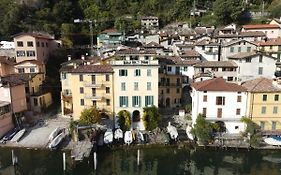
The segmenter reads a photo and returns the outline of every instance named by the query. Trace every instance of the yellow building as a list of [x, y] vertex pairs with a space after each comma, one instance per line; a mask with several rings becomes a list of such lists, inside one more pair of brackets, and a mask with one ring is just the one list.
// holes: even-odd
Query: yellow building
[[167, 108], [174, 107], [181, 107], [182, 89], [182, 76], [180, 71], [180, 67], [182, 63], [182, 62], [179, 57], [165, 56], [161, 57], [158, 57], [159, 62], [160, 66], [159, 71], [159, 107], [163, 107]]
[[63, 115], [73, 115], [74, 120], [78, 120], [82, 111], [87, 108], [93, 107], [93, 106], [100, 110], [105, 112], [109, 117], [112, 117], [113, 111], [113, 68], [109, 65], [99, 65], [89, 64], [91, 63], [86, 61], [84, 62], [82, 61], [78, 63], [77, 61], [73, 60], [63, 66], [60, 71], [61, 75], [62, 90], [61, 95], [61, 106]]
[[259, 47], [260, 50], [265, 52], [271, 55], [272, 56], [277, 58], [277, 63], [280, 63], [281, 55], [281, 38], [274, 38], [276, 39], [271, 39], [265, 42], [260, 42]]
[[263, 78], [258, 78], [256, 79], [247, 81], [242, 84], [242, 86], [246, 88], [248, 92], [247, 114], [252, 120], [260, 126], [262, 130], [269, 131], [281, 130], [281, 86], [275, 81], [269, 79]]

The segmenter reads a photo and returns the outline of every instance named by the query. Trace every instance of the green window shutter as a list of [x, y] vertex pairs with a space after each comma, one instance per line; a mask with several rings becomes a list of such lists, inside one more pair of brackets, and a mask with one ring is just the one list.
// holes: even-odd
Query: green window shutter
[[128, 106], [128, 97], [125, 97], [126, 105], [127, 108]]
[[140, 108], [141, 106], [141, 96], [138, 96], [139, 106]]
[[119, 104], [121, 108], [122, 106], [122, 98], [123, 97], [119, 96]]
[[154, 96], [151, 96], [151, 105], [154, 105]]

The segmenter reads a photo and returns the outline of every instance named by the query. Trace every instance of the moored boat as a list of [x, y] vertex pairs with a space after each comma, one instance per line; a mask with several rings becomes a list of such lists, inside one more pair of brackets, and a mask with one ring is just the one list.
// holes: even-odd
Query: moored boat
[[49, 142], [52, 142], [54, 139], [55, 138], [58, 136], [62, 129], [59, 127], [57, 127], [57, 128], [53, 130], [49, 136]]
[[123, 131], [119, 128], [115, 130], [114, 135], [114, 139], [118, 140], [123, 138]]
[[65, 137], [65, 133], [63, 132], [61, 133], [55, 137], [49, 145], [48, 147], [51, 149], [56, 149], [56, 148], [61, 142]]
[[11, 140], [11, 142], [17, 142], [22, 138], [26, 131], [25, 127], [24, 129], [20, 130]]
[[128, 145], [132, 143], [133, 139], [132, 135], [132, 131], [126, 131], [124, 135], [124, 140], [125, 144], [129, 144]]
[[187, 125], [186, 132], [187, 135], [190, 140], [194, 140], [194, 138], [192, 134], [191, 135], [191, 131], [192, 127], [189, 125]]
[[281, 138], [279, 137], [268, 137], [270, 138], [266, 138], [265, 137], [264, 142], [270, 145], [277, 146], [281, 146]]
[[171, 139], [176, 140], [178, 136], [178, 133], [176, 127], [175, 127], [170, 124], [170, 121], [167, 127], [167, 131], [169, 134], [171, 138]]
[[109, 144], [113, 142], [113, 133], [111, 129], [109, 129], [105, 132], [104, 137], [104, 142], [105, 144]]

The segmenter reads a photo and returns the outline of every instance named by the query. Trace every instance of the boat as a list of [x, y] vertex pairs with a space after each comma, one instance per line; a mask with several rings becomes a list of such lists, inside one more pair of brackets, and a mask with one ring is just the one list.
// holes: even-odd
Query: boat
[[191, 135], [191, 131], [192, 127], [189, 125], [187, 125], [186, 132], [187, 135], [190, 140], [194, 140], [194, 138], [192, 134]]
[[128, 145], [132, 143], [133, 139], [132, 135], [132, 131], [126, 131], [124, 135], [124, 140], [125, 144], [129, 144]]
[[114, 139], [118, 140], [123, 138], [123, 131], [119, 128], [115, 130], [114, 135]]
[[59, 127], [57, 127], [57, 128], [53, 130], [49, 136], [49, 142], [53, 142], [51, 141], [55, 139], [53, 138], [56, 138], [58, 136], [62, 129]]
[[11, 140], [11, 142], [17, 142], [22, 138], [26, 131], [25, 127], [24, 129], [21, 129]]
[[142, 142], [144, 142], [144, 137], [142, 132], [138, 131], [137, 132], [137, 139], [139, 143]]
[[264, 139], [264, 142], [270, 145], [277, 146], [281, 146], [281, 138], [280, 137], [272, 136], [274, 137], [269, 137]]
[[55, 149], [61, 142], [65, 137], [65, 133], [63, 132], [61, 133], [55, 137], [49, 145], [48, 147], [51, 149]]
[[105, 144], [109, 144], [113, 142], [113, 133], [111, 129], [109, 129], [105, 132], [104, 137], [104, 142]]
[[170, 121], [167, 127], [167, 131], [169, 134], [172, 140], [176, 140], [178, 136], [178, 133], [176, 127], [172, 126], [170, 123]]
[[8, 134], [7, 132], [3, 138], [2, 137], [1, 143], [5, 143], [10, 140], [16, 135], [19, 130], [18, 128], [15, 128], [11, 129], [9, 132], [8, 130]]

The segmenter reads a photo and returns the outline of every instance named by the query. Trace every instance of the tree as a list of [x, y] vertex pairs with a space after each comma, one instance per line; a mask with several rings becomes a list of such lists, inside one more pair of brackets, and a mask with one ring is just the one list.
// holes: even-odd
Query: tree
[[81, 112], [80, 121], [80, 123], [84, 124], [89, 125], [93, 124], [98, 123], [101, 121], [101, 115], [99, 111], [94, 107], [90, 107], [92, 108], [85, 109]]
[[143, 108], [143, 112], [144, 112], [143, 116], [143, 120], [144, 124], [146, 130], [152, 130], [156, 128], [156, 126], [157, 128], [160, 120], [160, 117], [159, 112], [157, 107], [153, 106], [151, 107], [147, 107]]
[[240, 16], [244, 9], [243, 10], [243, 5], [241, 0], [216, 0], [213, 5], [214, 12], [217, 17], [219, 23], [224, 24], [224, 25], [229, 24], [233, 22], [237, 22], [238, 21]]
[[205, 144], [209, 143], [210, 142], [212, 138], [211, 135], [212, 131], [212, 127], [210, 123], [206, 121], [204, 117], [200, 114], [199, 114], [196, 120], [196, 124], [194, 126], [191, 131], [192, 134], [197, 137], [200, 143]]
[[245, 117], [242, 117], [241, 120], [241, 122], [245, 123], [247, 125], [246, 128], [245, 132], [249, 138], [248, 143], [249, 141], [250, 146], [258, 147], [259, 146], [262, 139], [260, 131], [260, 127], [249, 118]]
[[130, 129], [131, 125], [131, 116], [130, 112], [126, 110], [121, 110], [123, 111], [119, 111], [117, 115], [118, 115], [118, 122], [120, 129], [123, 129], [121, 130], [126, 131]]

